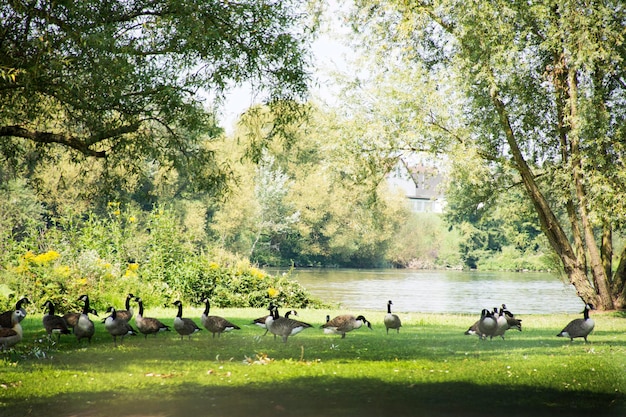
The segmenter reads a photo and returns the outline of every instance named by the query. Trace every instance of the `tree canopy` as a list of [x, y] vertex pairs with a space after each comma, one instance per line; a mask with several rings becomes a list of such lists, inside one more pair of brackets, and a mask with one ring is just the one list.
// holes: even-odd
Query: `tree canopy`
[[[445, 0], [407, 2], [396, 1], [358, 0], [351, 16], [355, 31], [372, 54], [375, 65], [369, 67], [374, 76], [389, 78], [390, 74], [414, 74], [417, 67], [423, 75], [404, 78], [404, 91], [418, 90], [414, 97], [385, 95], [394, 98], [395, 119], [388, 117], [389, 110], [381, 117], [388, 129], [410, 120], [415, 127], [411, 140], [415, 148], [435, 145], [453, 155], [476, 155], [475, 163], [488, 171], [493, 179], [487, 183], [491, 191], [477, 193], [474, 207], [484, 202], [487, 195], [521, 187], [536, 213], [543, 232], [581, 298], [601, 308], [609, 309], [626, 306], [626, 250], [614, 258], [611, 234], [623, 230], [626, 213], [623, 197], [626, 188], [623, 116], [626, 109], [624, 26], [626, 22], [626, 11], [620, 1], [584, 2], [495, 0], [476, 2]], [[434, 94], [440, 96], [435, 106], [424, 99]]]
[[160, 167], [171, 167], [197, 175], [196, 186], [208, 188], [223, 180], [219, 169], [211, 168], [212, 152], [203, 142], [219, 133], [213, 105], [231, 86], [251, 82], [270, 104], [304, 97], [309, 79], [308, 42], [313, 27], [304, 2], [295, 1], [210, 1], [154, 0], [111, 1], [89, 0], [74, 2], [8, 0], [0, 4], [0, 154], [7, 166], [34, 165], [48, 159], [59, 158], [57, 149], [70, 150], [73, 159], [95, 158], [104, 160], [108, 167], [122, 166], [127, 170], [138, 161], [155, 163]]

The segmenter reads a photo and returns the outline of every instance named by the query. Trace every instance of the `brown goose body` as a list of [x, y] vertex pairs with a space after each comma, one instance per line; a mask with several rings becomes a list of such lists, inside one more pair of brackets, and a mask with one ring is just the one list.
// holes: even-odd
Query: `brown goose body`
[[70, 334], [70, 332], [65, 321], [61, 316], [55, 315], [55, 308], [53, 303], [49, 299], [44, 305], [49, 311], [43, 315], [42, 322], [45, 329], [49, 337], [51, 337], [53, 333], [57, 335], [57, 343], [60, 339], [61, 334]]
[[515, 317], [515, 315], [508, 310], [505, 304], [502, 304], [501, 308], [507, 321], [508, 326], [507, 330], [512, 329], [517, 329], [518, 331], [522, 331], [522, 319], [519, 319]]
[[276, 306], [270, 306], [271, 315], [266, 320], [266, 326], [269, 331], [276, 336], [280, 336], [285, 344], [289, 337], [297, 334], [303, 330], [312, 327], [310, 324], [286, 317], [281, 317]]
[[[128, 293], [126, 298], [125, 301], [125, 309], [121, 310], [116, 310], [116, 319], [121, 320], [129, 321], [133, 317], [134, 311], [130, 303], [131, 299], [135, 298], [135, 297], [132, 293]], [[102, 321], [104, 324], [105, 322], [108, 317], [104, 319]]]
[[587, 337], [593, 330], [595, 326], [594, 320], [589, 317], [589, 312], [591, 309], [595, 309], [593, 305], [588, 303], [583, 311], [584, 317], [582, 318], [575, 319], [569, 322], [563, 330], [556, 335], [559, 337], [565, 337], [570, 338], [570, 341], [572, 341], [576, 338], [583, 338], [586, 344], [588, 342]]
[[11, 320], [11, 324], [12, 324], [10, 328], [0, 328], [0, 351], [14, 346], [22, 340], [23, 336], [22, 328], [20, 323], [23, 319], [24, 313], [19, 309], [13, 311]]
[[486, 309], [481, 310], [481, 318], [471, 325], [465, 333], [465, 335], [477, 335], [480, 339], [485, 339], [489, 336], [493, 336], [497, 329], [497, 319], [492, 312]]
[[[267, 318], [271, 317], [271, 315], [265, 315], [254, 320], [252, 324], [254, 324], [266, 330], [264, 334], [262, 335], [265, 336], [269, 331], [269, 329], [267, 329], [266, 322]], [[291, 310], [287, 312], [286, 312], [284, 316], [285, 317], [290, 319], [291, 315], [296, 316], [298, 315], [296, 311], [295, 310]]]
[[13, 328], [12, 318], [13, 320], [13, 314], [15, 310], [20, 310], [21, 314], [20, 312], [18, 319], [20, 322], [26, 317], [27, 313], [23, 306], [31, 303], [27, 297], [23, 297], [17, 301], [16, 305], [14, 310], [10, 310], [3, 312], [0, 316], [0, 328]]
[[234, 330], [240, 330], [240, 327], [234, 324], [221, 316], [209, 315], [210, 307], [210, 302], [208, 298], [204, 298], [203, 301], [205, 304], [205, 309], [201, 317], [201, 321], [203, 325], [208, 331], [212, 333], [214, 338], [216, 333], [220, 337], [223, 332], [228, 332]]
[[[77, 324], [82, 312], [67, 312], [69, 313], [65, 313], [62, 317], [65, 321], [68, 327], [68, 328], [73, 329]], [[94, 314], [92, 315], [98, 316], [98, 314], [96, 310], [92, 308], [90, 308], [88, 312], [90, 314]]]
[[159, 320], [155, 318], [147, 317], [143, 317], [144, 309], [143, 302], [141, 298], [136, 298], [137, 303], [138, 301], [139, 309], [138, 313], [135, 317], [135, 321], [137, 328], [146, 338], [150, 334], [155, 334], [166, 331], [170, 331], [170, 326], [165, 325]]
[[134, 336], [138, 334], [137, 333], [128, 322], [127, 320], [121, 319], [117, 317], [117, 312], [114, 307], [110, 307], [107, 309], [107, 313], [111, 313], [111, 315], [105, 319], [105, 328], [109, 333], [113, 337], [114, 343], [117, 347], [117, 337], [120, 337], [121, 341], [123, 342], [124, 337], [128, 335]]
[[174, 305], [178, 307], [178, 311], [177, 315], [174, 320], [174, 328], [181, 337], [181, 341], [185, 335], [190, 339], [192, 334], [198, 332], [202, 329], [191, 319], [182, 317], [182, 301], [178, 300], [174, 302]]
[[90, 344], [91, 340], [95, 333], [95, 327], [93, 321], [89, 317], [89, 312], [97, 316], [98, 316], [97, 312], [90, 307], [89, 297], [86, 295], [81, 295], [78, 300], [84, 302], [83, 310], [78, 319], [73, 329], [74, 334], [79, 344], [82, 339], [87, 339]]
[[363, 326], [364, 324], [371, 329], [371, 323], [362, 315], [356, 316], [348, 314], [343, 315], [339, 315], [325, 323], [321, 327], [326, 334], [342, 334], [342, 339], [345, 338], [346, 333], [359, 328]]
[[390, 299], [387, 304], [387, 313], [384, 318], [384, 322], [386, 329], [387, 335], [390, 329], [396, 329], [398, 334], [401, 326], [402, 326], [400, 318], [395, 314], [391, 313], [391, 305], [393, 304]]

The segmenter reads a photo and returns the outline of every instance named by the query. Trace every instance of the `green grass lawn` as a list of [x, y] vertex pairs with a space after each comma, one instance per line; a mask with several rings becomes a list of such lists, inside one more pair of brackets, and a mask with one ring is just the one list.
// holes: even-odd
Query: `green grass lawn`
[[[101, 323], [97, 322], [97, 333], [92, 344], [79, 347], [73, 336], [64, 336], [58, 345], [48, 348], [40, 316], [29, 315], [23, 323], [25, 338], [15, 351], [0, 353], [0, 417], [43, 416], [185, 416], [480, 416], [496, 412], [512, 416], [626, 416], [626, 317], [615, 313], [593, 314], [597, 326], [588, 343], [555, 337], [556, 333], [577, 315], [523, 316], [524, 332], [508, 331], [505, 339], [482, 340], [462, 334], [478, 317], [473, 315], [398, 313], [404, 321], [400, 334], [385, 334], [382, 312], [362, 312], [372, 322], [373, 331], [364, 328], [348, 333], [343, 341], [338, 335], [326, 335], [318, 328], [327, 314], [335, 315], [338, 311], [300, 310], [298, 318], [314, 325], [283, 344], [250, 322], [267, 312], [260, 309], [217, 309], [211, 314], [220, 314], [241, 325], [242, 329], [215, 339], [205, 330], [181, 341], [175, 332], [149, 337], [127, 337], [117, 348]], [[159, 317], [167, 324], [172, 324], [175, 310], [147, 310], [146, 315]], [[185, 308], [185, 316], [198, 320], [202, 309]]]

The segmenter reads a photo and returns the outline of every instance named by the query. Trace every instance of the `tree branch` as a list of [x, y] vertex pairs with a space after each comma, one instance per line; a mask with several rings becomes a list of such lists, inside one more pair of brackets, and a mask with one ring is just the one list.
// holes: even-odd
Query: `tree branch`
[[38, 143], [50, 144], [53, 143], [60, 144], [76, 150], [87, 156], [99, 158], [107, 158], [107, 151], [98, 151], [91, 148], [91, 146], [107, 139], [136, 131], [139, 127], [139, 123], [135, 123], [104, 132], [95, 134], [84, 140], [62, 134], [29, 130], [17, 125], [9, 126], [0, 126], [0, 137], [17, 137], [31, 140]]

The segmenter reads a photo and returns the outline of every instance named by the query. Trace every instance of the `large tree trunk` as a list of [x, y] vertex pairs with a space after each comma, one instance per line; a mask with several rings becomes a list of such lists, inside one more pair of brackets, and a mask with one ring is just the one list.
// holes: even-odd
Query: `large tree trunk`
[[612, 282], [613, 297], [615, 300], [615, 308], [626, 308], [626, 246], [622, 252], [620, 256], [620, 260], [616, 271], [613, 277]]
[[521, 177], [522, 181], [539, 217], [542, 229], [553, 249], [560, 258], [570, 282], [576, 289], [579, 297], [586, 303], [598, 305], [600, 300], [594, 288], [589, 281], [584, 263], [580, 262], [559, 222], [539, 188], [531, 171], [519, 147], [513, 131], [505, 105], [499, 97], [497, 87], [492, 86], [492, 100], [498, 113], [506, 138], [514, 159], [515, 165]]
[[598, 302], [603, 310], [612, 310], [614, 306], [609, 286], [608, 280], [602, 260], [601, 254], [595, 239], [593, 228], [590, 221], [587, 206], [587, 196], [583, 185], [581, 159], [579, 147], [579, 131], [577, 123], [579, 117], [577, 105], [578, 99], [578, 86], [575, 70], [570, 70], [568, 78], [568, 83], [570, 100], [569, 113], [570, 135], [571, 165], [572, 177], [578, 202], [579, 211], [586, 247], [588, 252], [592, 275], [595, 288], [598, 294]]

